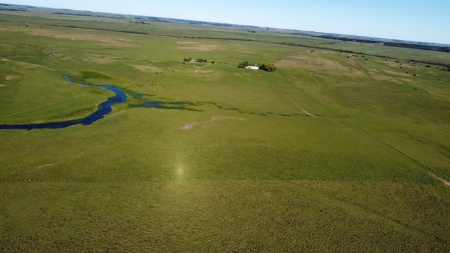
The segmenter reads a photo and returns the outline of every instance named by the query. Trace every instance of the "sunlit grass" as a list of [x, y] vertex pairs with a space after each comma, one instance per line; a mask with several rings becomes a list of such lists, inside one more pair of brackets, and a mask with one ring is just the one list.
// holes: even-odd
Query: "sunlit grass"
[[[70, 84], [62, 77], [67, 74], [79, 81], [117, 86], [126, 91], [145, 94], [141, 100], [130, 97], [128, 102], [114, 107], [111, 114], [89, 126], [78, 125], [56, 130], [0, 130], [0, 251], [10, 252], [39, 251], [51, 252], [108, 251], [150, 252], [155, 251], [225, 251], [287, 252], [310, 251], [449, 251], [448, 228], [449, 190], [430, 173], [448, 180], [450, 176], [449, 89], [450, 73], [435, 67], [381, 58], [275, 44], [281, 42], [315, 45], [325, 40], [297, 37], [286, 37], [268, 33], [258, 34], [226, 29], [153, 23], [148, 28], [124, 21], [107, 22], [103, 19], [65, 20], [61, 17], [39, 17], [0, 14], [0, 124], [60, 121], [88, 116], [111, 95], [103, 89]], [[350, 43], [339, 48], [403, 58], [415, 55], [416, 50], [375, 48], [369, 50], [363, 45]], [[146, 100], [189, 103], [189, 110], [168, 110], [130, 106]], [[237, 64], [242, 61], [276, 64], [277, 71], [271, 73], [238, 69]], [[419, 59], [446, 62], [445, 53], [425, 53], [420, 50]], [[188, 57], [207, 59], [208, 63], [182, 63]], [[61, 28], [48, 25], [71, 25], [102, 30]], [[104, 29], [149, 32], [145, 35], [110, 31]], [[200, 37], [219, 37], [223, 39], [184, 38], [193, 35]]]

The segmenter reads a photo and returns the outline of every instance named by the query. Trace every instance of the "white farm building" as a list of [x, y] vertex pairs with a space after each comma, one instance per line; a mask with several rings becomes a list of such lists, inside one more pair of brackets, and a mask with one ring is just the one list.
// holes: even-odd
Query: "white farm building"
[[259, 70], [259, 67], [255, 66], [248, 66], [244, 68], [254, 70]]

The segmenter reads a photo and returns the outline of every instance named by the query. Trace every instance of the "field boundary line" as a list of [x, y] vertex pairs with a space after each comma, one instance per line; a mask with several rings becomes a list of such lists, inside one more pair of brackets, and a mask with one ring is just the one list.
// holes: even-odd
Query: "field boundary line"
[[293, 182], [290, 183], [297, 185], [302, 188], [306, 189], [310, 192], [321, 196], [336, 203], [327, 203], [330, 205], [335, 205], [340, 207], [343, 209], [354, 208], [360, 212], [370, 215], [368, 218], [373, 221], [379, 223], [379, 220], [385, 220], [392, 224], [390, 226], [398, 226], [410, 232], [422, 234], [433, 238], [442, 243], [449, 245], [450, 243], [445, 239], [439, 236], [429, 232], [415, 225], [404, 222], [400, 220], [394, 218], [388, 217], [382, 212], [375, 210], [373, 210], [363, 205], [358, 203], [338, 196], [334, 193], [326, 192], [315, 189], [310, 187], [303, 184], [300, 184]]
[[385, 141], [379, 137], [378, 137], [369, 131], [364, 128], [353, 122], [349, 121], [352, 124], [369, 135], [376, 139], [387, 146], [394, 150], [413, 161], [415, 163], [419, 165], [424, 169], [432, 176], [439, 181], [445, 184], [444, 181], [448, 183], [448, 181], [443, 178], [442, 178], [432, 173], [436, 171], [432, 168], [423, 163], [412, 156]]

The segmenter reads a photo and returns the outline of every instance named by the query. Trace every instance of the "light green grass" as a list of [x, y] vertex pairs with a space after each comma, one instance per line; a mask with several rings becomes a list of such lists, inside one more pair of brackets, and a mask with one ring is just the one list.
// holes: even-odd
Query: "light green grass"
[[19, 188], [16, 183], [2, 185], [2, 240], [4, 252], [31, 251], [193, 251], [280, 251], [287, 252], [310, 251], [429, 251], [444, 252], [448, 249], [447, 236], [449, 201], [442, 201], [449, 193], [448, 188], [413, 184], [326, 182], [318, 181], [240, 181], [164, 181], [152, 182], [138, 181], [100, 182], [48, 182], [32, 183]]

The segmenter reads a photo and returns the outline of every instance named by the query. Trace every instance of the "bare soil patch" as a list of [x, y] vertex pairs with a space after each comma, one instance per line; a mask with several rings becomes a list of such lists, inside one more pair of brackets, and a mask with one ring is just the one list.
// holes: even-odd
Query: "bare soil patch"
[[188, 123], [179, 128], [182, 130], [190, 130], [197, 126], [202, 126], [202, 128], [207, 128], [213, 123], [217, 121], [226, 120], [243, 120], [242, 118], [236, 117], [217, 116], [213, 116], [210, 120], [202, 122], [198, 122], [196, 121]]
[[2, 84], [0, 84], [0, 87], [6, 87], [6, 85]]
[[431, 173], [429, 174], [434, 177], [436, 179], [442, 183], [447, 186], [450, 186], [450, 182], [446, 180]]

